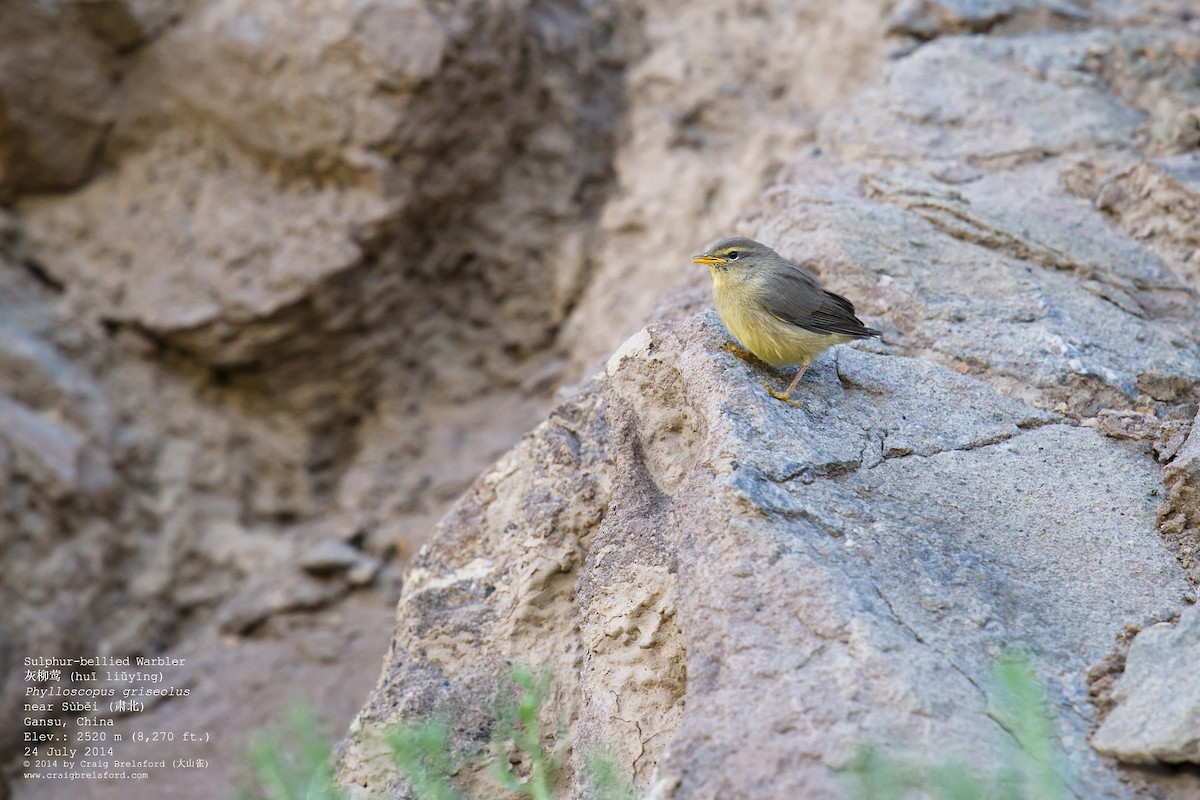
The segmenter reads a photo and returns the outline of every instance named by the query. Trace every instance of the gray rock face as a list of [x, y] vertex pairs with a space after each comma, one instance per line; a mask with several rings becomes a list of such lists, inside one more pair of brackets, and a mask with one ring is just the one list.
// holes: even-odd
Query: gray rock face
[[[863, 744], [902, 742], [928, 754], [958, 750], [971, 764], [994, 764], [1015, 744], [988, 712], [984, 693], [989, 663], [1012, 645], [1029, 649], [1066, 755], [1063, 790], [1087, 798], [1132, 797], [1141, 789], [1185, 798], [1196, 786], [1131, 775], [1088, 743], [1096, 720], [1087, 671], [1109, 655], [1121, 631], [1173, 616], [1190, 598], [1185, 548], [1197, 519], [1186, 479], [1165, 476], [1155, 454], [1180, 452], [1200, 388], [1200, 332], [1194, 265], [1200, 227], [1180, 213], [1155, 228], [1141, 226], [1196, 195], [1166, 140], [1146, 137], [1148, 117], [1133, 99], [1137, 80], [1163, 95], [1178, 64], [1169, 56], [1148, 66], [1122, 56], [1132, 23], [1171, 54], [1174, 36], [1137, 8], [1083, 11], [1063, 4], [1038, 8], [1079, 31], [1025, 33], [1044, 13], [981, 37], [951, 38], [959, 23], [934, 25], [928, 42], [890, 64], [881, 81], [822, 115], [816, 141], [742, 217], [736, 230], [817, 264], [827, 285], [852, 298], [884, 343], [835, 350], [816, 363], [801, 388], [802, 410], [773, 401], [755, 381], [773, 380], [719, 350], [724, 335], [711, 312], [695, 313], [699, 292], [674, 300], [675, 321], [652, 325], [622, 345], [603, 372], [476, 483], [441, 525], [404, 587], [391, 658], [342, 750], [345, 785], [405, 797], [403, 785], [371, 742], [389, 722], [443, 709], [455, 714], [459, 746], [479, 744], [496, 678], [512, 662], [546, 664], [557, 674], [546, 721], [567, 720], [576, 754], [611, 747], [649, 797], [842, 797], [835, 771]], [[466, 770], [463, 784], [479, 789], [484, 777]], [[1181, 527], [1164, 542], [1166, 518]]]
[[1091, 17], [1086, 6], [1067, 0], [1050, 0], [1045, 2], [1038, 0], [904, 0], [897, 4], [890, 21], [889, 32], [909, 35], [922, 39], [931, 39], [942, 35], [992, 31], [1012, 25], [1015, 20], [1025, 25], [1036, 24], [1061, 27], [1086, 23]]
[[[1194, 678], [1196, 660], [1200, 655], [1200, 606], [1186, 609], [1175, 624], [1161, 623], [1140, 632], [1128, 650], [1124, 672], [1107, 699], [1116, 705], [1093, 737], [1093, 745], [1099, 751], [1130, 763], [1200, 763], [1200, 688]], [[1169, 488], [1168, 499], [1160, 508], [1160, 530], [1177, 547], [1180, 561], [1191, 569], [1195, 569], [1195, 548], [1198, 537], [1197, 522], [1200, 518], [1200, 425], [1193, 424], [1191, 434], [1163, 473]]]
[[[773, 0], [747, 15], [738, 2], [418, 2], [307, 0], [278, 7], [239, 0], [67, 0], [4, 3], [0, 11], [0, 372], [0, 637], [13, 652], [129, 652], [207, 646], [201, 632], [263, 638], [367, 585], [394, 602], [396, 563], [411, 553], [470, 482], [554, 406], [553, 391], [595, 366], [641, 324], [678, 271], [669, 257], [744, 209], [813, 131], [814, 113], [874, 72], [883, 52], [884, 11], [876, 1]], [[0, 711], [16, 712], [21, 685], [14, 671], [0, 671]], [[187, 789], [207, 798], [226, 793], [217, 769]], [[714, 62], [703, 42], [738, 42], [737, 61]], [[243, 748], [231, 735], [210, 760], [237, 767]], [[224, 696], [263, 698], [251, 676]], [[341, 569], [339, 544], [348, 542], [363, 558]], [[0, 731], [0, 756], [18, 743], [11, 725]], [[744, 138], [732, 117], [753, 121], [755, 137]]]
[[[238, 0], [164, 3], [89, 1], [4, 9], [14, 41], [0, 49], [0, 157], [38, 175], [0, 180], [16, 211], [6, 269], [40, 289], [29, 326], [15, 317], [15, 331], [38, 346], [32, 369], [21, 370], [20, 393], [65, 363], [109, 409], [106, 420], [84, 424], [82, 434], [125, 465], [135, 529], [168, 529], [172, 550], [198, 548], [196, 563], [224, 562], [230, 550], [289, 555], [270, 539], [362, 534], [378, 557], [417, 543], [469, 481], [547, 411], [555, 386], [595, 363], [642, 323], [675, 267], [670, 260], [628, 256], [648, 245], [631, 227], [670, 208], [679, 217], [657, 225], [655, 247], [672, 252], [745, 206], [771, 178], [773, 169], [743, 166], [762, 158], [774, 164], [812, 132], [811, 106], [828, 103], [879, 59], [882, 13], [866, 0], [828, 11], [821, 2], [775, 4], [795, 33], [778, 41], [778, 71], [749, 98], [735, 97], [725, 74], [681, 36], [735, 36], [748, 48], [774, 27], [767, 14], [725, 23], [732, 1], [686, 11], [658, 3], [350, 3], [316, 0], [277, 9]], [[778, 124], [749, 143], [698, 110], [719, 96]], [[839, 68], [791, 87], [790, 62], [818, 63], [836, 46]], [[155, 557], [148, 593], [188, 584]], [[32, 408], [75, 414], [76, 400], [44, 396]], [[53, 114], [37, 115], [31, 87], [37, 84]], [[60, 107], [81, 109], [69, 127], [56, 117]], [[230, 583], [223, 586], [189, 592], [221, 598]], [[646, 166], [670, 158], [672, 177]], [[321, 530], [291, 528], [318, 519]]]
[[[513, 659], [551, 664], [560, 680], [546, 714], [569, 721], [581, 747], [610, 741], [642, 785], [682, 797], [792, 791], [801, 779], [832, 792], [827, 772], [862, 738], [969, 738], [983, 754], [1003, 738], [979, 710], [981, 665], [1014, 638], [1038, 649], [1082, 793], [1121, 793], [1113, 772], [1081, 745], [1090, 717], [1077, 677], [1123, 630], [1174, 614], [1200, 538], [1195, 471], [1180, 460], [1200, 386], [1195, 287], [1200, 280], [1197, 27], [1190, 1], [767, 0], [359, 2], [305, 0], [281, 6], [237, 0], [65, 0], [0, 4], [0, 523], [0, 662], [33, 651], [126, 653], [279, 636], [279, 663], [290, 663], [286, 635], [318, 610], [363, 600], [356, 587], [398, 579], [393, 568], [477, 476], [555, 405], [554, 390], [590, 372], [657, 307], [674, 322], [649, 329], [462, 499], [410, 580], [391, 665], [361, 727], [447, 705], [463, 719], [459, 742], [482, 735], [495, 678]], [[851, 296], [887, 343], [869, 351], [842, 350], [814, 368], [804, 412], [773, 406], [746, 367], [719, 353], [703, 275], [685, 257], [723, 233], [745, 233], [818, 265], [831, 288]], [[360, 738], [346, 747], [345, 772], [402, 791]], [[752, 753], [744, 737], [758, 733], [751, 707], [781, 740]], [[0, 669], [0, 709], [15, 709], [20, 681]], [[206, 697], [261, 697], [253, 677]], [[10, 751], [17, 728], [0, 726], [0, 753]], [[207, 798], [225, 787], [189, 785]]]
[[1200, 655], [1200, 607], [1193, 606], [1185, 611], [1176, 624], [1161, 623], [1140, 632], [1130, 648], [1123, 675], [1111, 696], [1117, 704], [1096, 733], [1092, 743], [1099, 752], [1133, 763], [1200, 763], [1200, 694], [1192, 677], [1196, 660]]
[[[744, 209], [812, 133], [813, 114], [868, 78], [882, 58], [884, 13], [876, 1], [775, 0], [748, 14], [737, 2], [305, 1], [278, 8], [239, 0], [66, 0], [6, 3], [0, 10], [0, 301], [0, 395], [8, 398], [0, 431], [0, 573], [0, 636], [14, 652], [143, 651], [201, 642], [199, 628], [264, 638], [314, 609], [344, 603], [348, 589], [380, 584], [393, 601], [398, 569], [465, 487], [553, 407], [553, 390], [592, 369], [646, 318], [678, 270], [669, 257]], [[363, 556], [356, 564], [307, 576], [304, 556], [349, 541]], [[230, 735], [210, 760], [236, 768], [242, 744]], [[17, 709], [19, 680], [0, 686], [0, 710]], [[197, 796], [225, 794], [216, 768]], [[731, 57], [716, 62], [703, 42], [722, 41]], [[264, 698], [247, 666], [246, 694]], [[730, 122], [752, 117], [752, 138]]]
[[[845, 762], [869, 738], [904, 740], [931, 752], [966, 743], [973, 763], [990, 763], [1012, 741], [987, 715], [983, 693], [989, 661], [1018, 642], [1033, 651], [1071, 758], [1073, 790], [1085, 797], [1124, 797], [1119, 778], [1086, 746], [1091, 711], [1084, 673], [1107, 652], [1119, 626], [1179, 607], [1190, 584], [1153, 531], [1158, 468], [1138, 451], [999, 394], [978, 381], [920, 360], [841, 349], [819, 361], [804, 386], [804, 410], [769, 401], [749, 367], [717, 349], [724, 338], [712, 312], [681, 321], [650, 327], [613, 355], [604, 378], [551, 417], [466, 495], [423, 553], [404, 590], [393, 658], [354, 732], [357, 743], [395, 715], [478, 707], [506, 662], [553, 664], [559, 683], [554, 710], [576, 725], [576, 751], [608, 745], [640, 780], [677, 797], [840, 796], [829, 768]], [[388, 783], [357, 744], [350, 744], [343, 760], [347, 783], [377, 789]], [[482, 720], [468, 716], [459, 730], [476, 732]]]

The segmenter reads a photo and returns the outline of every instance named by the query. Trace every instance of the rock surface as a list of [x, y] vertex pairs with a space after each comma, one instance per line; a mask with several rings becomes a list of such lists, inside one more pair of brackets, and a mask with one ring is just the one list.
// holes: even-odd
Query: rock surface
[[1175, 763], [1200, 763], [1200, 692], [1194, 678], [1194, 666], [1200, 654], [1200, 607], [1194, 606], [1184, 611], [1176, 624], [1161, 623], [1140, 632], [1130, 647], [1123, 674], [1111, 695], [1116, 705], [1096, 733], [1092, 745], [1100, 752], [1127, 762], [1149, 764], [1160, 762]]
[[[667, 787], [665, 797], [840, 796], [829, 768], [845, 763], [868, 737], [907, 741], [933, 753], [958, 742], [973, 742], [972, 762], [991, 763], [1012, 741], [986, 714], [983, 687], [990, 660], [1018, 642], [1034, 651], [1071, 758], [1073, 790], [1085, 797], [1126, 796], [1120, 780], [1086, 745], [1091, 714], [1085, 670], [1106, 653], [1119, 626], [1178, 608], [1190, 583], [1154, 532], [1158, 468], [1142, 454], [926, 361], [845, 350], [816, 364], [800, 410], [767, 400], [748, 367], [718, 351], [723, 335], [711, 313], [644, 330], [616, 353], [603, 380], [563, 407], [484, 477], [444, 522], [406, 584], [390, 666], [352, 735], [357, 742], [394, 717], [454, 708], [463, 734], [480, 732], [497, 673], [513, 661], [551, 665], [559, 678], [554, 710], [575, 722], [575, 748], [612, 747], [641, 783]], [[351, 744], [343, 760], [347, 782], [377, 790], [388, 783], [372, 771], [371, 755]]]
[[[1174, 624], [1161, 623], [1140, 632], [1130, 645], [1122, 675], [1105, 700], [1116, 705], [1095, 734], [1093, 744], [1098, 751], [1132, 763], [1200, 763], [1200, 689], [1194, 677], [1196, 658], [1200, 656], [1200, 606], [1186, 609]], [[1194, 571], [1197, 521], [1200, 517], [1200, 424], [1194, 423], [1189, 437], [1164, 471], [1169, 497], [1159, 510], [1160, 530], [1177, 549], [1180, 562]]]
[[[975, 730], [982, 664], [1013, 637], [1048, 649], [1038, 668], [1052, 687], [1081, 787], [1117, 793], [1113, 769], [1081, 747], [1091, 718], [1077, 677], [1131, 625], [1135, 628], [1177, 613], [1200, 531], [1193, 472], [1158, 468], [1183, 452], [1200, 385], [1195, 288], [1200, 280], [1197, 24], [1188, 0], [922, 0], [916, 2], [541, 0], [305, 0], [283, 9], [242, 0], [8, 2], [0, 10], [0, 537], [0, 714], [20, 703], [15, 659], [26, 654], [186, 654], [229, 683], [199, 682], [196, 704], [162, 703], [149, 724], [184, 725], [225, 717], [247, 732], [293, 698], [260, 680], [264, 664], [314, 688], [336, 716], [358, 705], [381, 649], [367, 624], [394, 601], [401, 564], [474, 477], [563, 399], [569, 402], [463, 499], [411, 580], [395, 651], [411, 653], [404, 690], [390, 666], [363, 725], [447, 704], [480, 726], [508, 659], [551, 663], [561, 681], [547, 714], [570, 721], [581, 745], [610, 741], [642, 784], [697, 797], [731, 779], [766, 794], [795, 772], [819, 781], [861, 736], [909, 735], [908, 720], [942, 719], [948, 732]], [[886, 347], [838, 354], [814, 368], [807, 411], [770, 407], [753, 371], [717, 352], [704, 275], [685, 259], [717, 236], [737, 231], [818, 262], [826, 280], [885, 332]], [[769, 770], [733, 745], [752, 721], [728, 710], [762, 702], [758, 673], [802, 699], [764, 712], [782, 732]], [[214, 742], [204, 780], [173, 780], [162, 795], [219, 797], [241, 762], [242, 738]], [[556, 398], [654, 315], [675, 320], [638, 335], [600, 379]], [[392, 782], [351, 743], [346, 773]], [[891, 641], [938, 679], [892, 670]], [[1078, 600], [1083, 575], [1094, 573], [1108, 607]], [[22, 800], [61, 796], [47, 781], [16, 787]], [[19, 726], [0, 726], [0, 753], [13, 754]], [[958, 563], [983, 584], [941, 583]], [[706, 759], [726, 753], [736, 768], [721, 777]], [[768, 584], [777, 565], [803, 593]], [[812, 672], [773, 663], [809, 653]], [[128, 795], [116, 784], [93, 787], [95, 798]], [[980, 749], [1001, 737], [981, 718]], [[843, 668], [862, 652], [867, 678]], [[1017, 490], [1051, 512], [1014, 503]]]
[[[222, 696], [231, 720], [256, 696], [282, 713], [287, 697], [261, 694], [251, 671], [258, 645], [293, 651], [312, 675], [297, 682], [325, 686], [336, 664], [306, 654], [303, 619], [318, 631], [359, 591], [368, 607], [393, 605], [402, 563], [472, 479], [554, 406], [553, 391], [589, 370], [641, 324], [676, 269], [671, 258], [644, 257], [635, 225], [654, 218], [659, 252], [673, 252], [721, 225], [765, 188], [796, 144], [812, 137], [814, 113], [872, 74], [882, 57], [884, 10], [870, 0], [841, 4], [772, 2], [745, 16], [735, 0], [710, 3], [314, 0], [278, 7], [235, 0], [69, 0], [47, 3], [17, 1], [0, 7], [0, 488], [0, 665], [26, 654], [192, 652], [221, 634], [241, 640], [213, 664], [234, 680], [196, 713], [160, 706], [161, 723], [218, 713]], [[169, 788], [175, 798], [220, 796], [243, 758], [245, 727], [204, 752], [217, 768]], [[716, 35], [743, 43], [736, 73], [755, 92], [734, 91], [727, 63], [715, 65], [698, 44]], [[331, 713], [347, 717], [370, 684], [349, 676], [330, 693]], [[14, 669], [0, 669], [0, 714], [17, 714], [22, 686]], [[716, 101], [755, 117], [753, 138], [705, 110]], [[344, 570], [313, 565], [345, 545], [362, 555]], [[374, 663], [380, 646], [362, 635], [346, 657]], [[0, 726], [0, 756], [17, 753], [19, 726]], [[54, 797], [59, 787], [51, 782], [21, 787], [22, 797]], [[782, 23], [791, 31], [766, 52], [756, 46]], [[753, 81], [768, 63], [771, 80]]]
[[[1190, 565], [1160, 528], [1164, 517], [1194, 525], [1187, 498], [1164, 510], [1164, 474], [1156, 457], [1196, 414], [1200, 369], [1195, 263], [1200, 225], [1162, 210], [1197, 198], [1186, 178], [1196, 155], [1153, 135], [1148, 95], [1191, 92], [1176, 31], [1131, 6], [1088, 9], [1059, 3], [983, 37], [958, 37], [962, 24], [946, 16], [919, 31], [898, 17], [893, 29], [927, 41], [888, 65], [881, 80], [822, 114], [813, 145], [798, 152], [770, 190], [744, 212], [736, 231], [773, 244], [787, 256], [813, 259], [832, 288], [855, 299], [864, 318], [885, 335], [871, 353], [843, 347], [817, 362], [804, 385], [801, 411], [773, 401], [757, 384], [761, 374], [719, 350], [724, 335], [696, 289], [663, 305], [675, 318], [634, 335], [605, 369], [478, 481], [444, 521], [408, 576], [389, 662], [342, 751], [342, 778], [361, 795], [408, 796], [375, 737], [390, 723], [440, 711], [454, 716], [458, 746], [467, 752], [485, 742], [496, 681], [510, 663], [546, 664], [557, 675], [545, 722], [567, 721], [577, 768], [589, 750], [611, 748], [648, 797], [842, 797], [836, 771], [865, 743], [904, 744], [926, 754], [960, 750], [969, 763], [996, 764], [1015, 744], [985, 702], [989, 663], [1015, 644], [1031, 651], [1067, 761], [1060, 778], [1068, 797], [1191, 796], [1195, 779], [1140, 774], [1102, 757], [1088, 743], [1099, 717], [1088, 690], [1088, 669], [1107, 658], [1122, 632], [1172, 617], [1191, 601]], [[458, 778], [482, 797], [487, 776], [468, 768]], [[1028, 32], [1049, 18], [1069, 20], [1065, 30]], [[564, 778], [578, 797], [586, 794], [578, 775]]]

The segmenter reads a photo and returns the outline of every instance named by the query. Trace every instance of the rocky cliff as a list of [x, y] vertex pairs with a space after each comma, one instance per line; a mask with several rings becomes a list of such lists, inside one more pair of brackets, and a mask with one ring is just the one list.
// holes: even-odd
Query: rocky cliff
[[[189, 657], [194, 701], [153, 708], [155, 726], [215, 725], [225, 732], [206, 750], [214, 769], [157, 787], [178, 798], [218, 796], [243, 760], [244, 737], [298, 695], [328, 703], [339, 731], [370, 689], [386, 639], [401, 568], [457, 495], [555, 405], [554, 391], [593, 371], [618, 344], [647, 321], [663, 287], [676, 279], [676, 258], [725, 224], [771, 182], [798, 145], [812, 139], [815, 114], [868, 77], [882, 57], [884, 14], [873, 2], [735, 4], [492, 1], [251, 3], [238, 0], [67, 0], [53, 3], [14, 1], [0, 6], [0, 547], [0, 704], [6, 720], [19, 711], [21, 655], [172, 653]], [[705, 55], [714, 40], [737, 46], [737, 60], [718, 62]], [[20, 728], [0, 730], [0, 755], [13, 756]], [[51, 783], [20, 788], [26, 797], [57, 797]]]
[[[342, 752], [344, 781], [404, 795], [392, 767], [369, 752], [370, 735], [394, 720], [450, 710], [461, 748], [484, 738], [497, 677], [515, 660], [556, 670], [547, 722], [565, 721], [578, 752], [603, 744], [656, 797], [791, 797], [835, 794], [834, 769], [862, 742], [906, 740], [929, 751], [962, 740], [984, 755], [1012, 746], [982, 701], [988, 663], [1007, 646], [1025, 643], [1050, 694], [1077, 796], [1187, 795], [1189, 752], [1187, 723], [1148, 731], [1142, 721], [1183, 678], [1141, 667], [1119, 680], [1132, 633], [1131, 664], [1169, 668], [1170, 660], [1137, 654], [1186, 631], [1199, 519], [1194, 419], [1199, 384], [1200, 24], [1184, 0], [811, 2], [542, 2], [535, 0], [260, 4], [236, 0], [33, 0], [0, 6], [0, 625], [0, 706], [12, 712], [22, 682], [12, 666], [22, 654], [176, 652], [193, 658], [194, 704], [163, 703], [158, 718], [249, 728], [299, 693], [337, 699], [347, 717], [369, 690], [405, 561], [454, 503], [406, 579], [391, 655]], [[773, 402], [756, 383], [764, 375], [723, 352], [703, 275], [686, 258], [718, 236], [736, 231], [807, 259], [885, 335], [882, 343], [830, 352], [804, 381], [802, 410]], [[208, 777], [159, 787], [178, 798], [217, 796], [240, 760], [241, 738], [217, 741]], [[54, 798], [55, 785], [23, 785], [17, 796]], [[16, 726], [5, 727], [0, 752], [11, 756]]]
[[[699, 288], [673, 297], [657, 321], [624, 343], [594, 380], [583, 385], [461, 498], [408, 574], [385, 672], [343, 750], [343, 779], [359, 791], [406, 797], [389, 759], [370, 744], [387, 723], [450, 712], [463, 750], [482, 744], [498, 676], [513, 662], [548, 665], [557, 677], [546, 721], [568, 720], [577, 769], [585, 752], [609, 747], [646, 796], [657, 798], [841, 797], [837, 771], [866, 743], [882, 743], [996, 764], [1016, 740], [987, 698], [989, 665], [1015, 645], [1030, 651], [1066, 757], [1058, 778], [1063, 797], [1189, 797], [1199, 789], [1190, 770], [1145, 772], [1129, 765], [1195, 759], [1194, 700], [1164, 715], [1190, 681], [1186, 655], [1157, 659], [1135, 638], [1138, 672], [1112, 687], [1131, 634], [1154, 625], [1158, 652], [1190, 637], [1171, 623], [1193, 601], [1196, 457], [1185, 443], [1200, 389], [1197, 202], [1195, 22], [1164, 9], [1030, 4], [914, 3], [895, 9], [889, 31], [912, 39], [871, 84], [821, 114], [815, 134], [730, 228], [817, 263], [827, 284], [853, 298], [883, 343], [835, 350], [817, 362], [802, 386], [802, 410], [773, 401], [757, 384], [764, 374], [720, 349], [726, 337]], [[486, 777], [467, 768], [458, 778], [482, 797]], [[1095, 749], [1090, 736], [1116, 703]], [[578, 769], [566, 782], [585, 795]]]

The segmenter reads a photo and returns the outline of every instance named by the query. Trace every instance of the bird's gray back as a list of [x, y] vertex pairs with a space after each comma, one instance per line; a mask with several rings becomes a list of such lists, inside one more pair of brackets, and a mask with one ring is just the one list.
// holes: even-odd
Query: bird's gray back
[[763, 289], [762, 302], [768, 312], [781, 319], [804, 329], [820, 333], [839, 334], [857, 338], [863, 338], [878, 335], [877, 331], [867, 327], [857, 318], [853, 304], [843, 297], [824, 289], [814, 275], [803, 267], [776, 256], [779, 262], [763, 272]]

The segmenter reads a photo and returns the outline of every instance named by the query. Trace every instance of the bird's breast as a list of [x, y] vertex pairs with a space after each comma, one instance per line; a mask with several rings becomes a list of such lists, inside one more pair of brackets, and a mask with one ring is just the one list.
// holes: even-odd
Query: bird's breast
[[781, 366], [807, 363], [830, 346], [846, 341], [848, 337], [810, 331], [780, 319], [768, 311], [764, 305], [762, 296], [763, 288], [747, 280], [737, 280], [714, 270], [714, 304], [719, 317], [730, 333], [747, 349], [761, 360], [774, 366]]

